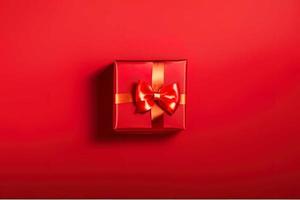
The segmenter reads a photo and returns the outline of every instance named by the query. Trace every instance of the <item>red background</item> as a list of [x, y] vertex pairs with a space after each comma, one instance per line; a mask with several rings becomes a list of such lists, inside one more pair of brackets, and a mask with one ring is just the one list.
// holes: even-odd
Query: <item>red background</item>
[[[41, 1], [14, 1], [2, 0], [0, 6], [0, 197], [171, 197], [300, 197], [300, 144], [300, 70], [299, 65], [300, 25], [300, 2], [296, 0], [218, 1], [173, 1], [120, 0], [104, 1]], [[111, 114], [110, 104], [111, 81], [109, 65], [116, 59], [137, 60], [148, 59], [188, 59], [187, 130], [173, 135], [112, 135], [109, 126]]]

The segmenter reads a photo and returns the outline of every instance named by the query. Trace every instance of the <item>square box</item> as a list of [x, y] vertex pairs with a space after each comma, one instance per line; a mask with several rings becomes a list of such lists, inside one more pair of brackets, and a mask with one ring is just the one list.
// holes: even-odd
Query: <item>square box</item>
[[186, 128], [186, 74], [187, 60], [175, 60], [173, 61], [116, 61], [114, 64], [114, 87], [113, 120], [113, 127], [115, 131], [124, 131], [129, 132], [133, 131], [148, 132], [161, 132], [182, 130]]

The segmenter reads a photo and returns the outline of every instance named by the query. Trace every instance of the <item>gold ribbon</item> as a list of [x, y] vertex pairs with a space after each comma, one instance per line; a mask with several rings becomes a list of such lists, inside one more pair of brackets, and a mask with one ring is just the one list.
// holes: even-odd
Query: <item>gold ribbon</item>
[[[164, 82], [164, 63], [160, 62], [155, 62], [153, 63], [152, 72], [152, 87], [154, 91], [157, 91], [163, 86]], [[164, 112], [157, 104], [153, 104], [155, 105], [151, 108], [151, 116], [152, 122], [155, 120], [159, 121], [159, 118], [163, 117]]]
[[[119, 94], [115, 94], [115, 104], [133, 103], [131, 102], [133, 102], [133, 98], [131, 94], [129, 93], [117, 93]], [[185, 103], [185, 98], [186, 98], [185, 94], [180, 94], [180, 98], [179, 103], [180, 105], [184, 105]]]

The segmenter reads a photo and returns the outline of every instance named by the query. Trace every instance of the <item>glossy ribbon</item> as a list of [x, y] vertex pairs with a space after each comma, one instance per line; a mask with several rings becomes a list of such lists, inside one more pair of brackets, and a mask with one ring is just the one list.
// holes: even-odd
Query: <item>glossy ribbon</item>
[[138, 111], [141, 112], [145, 112], [153, 108], [156, 104], [164, 111], [171, 115], [172, 114], [174, 113], [176, 109], [179, 102], [179, 91], [178, 84], [174, 83], [170, 85], [160, 87], [158, 90], [154, 90], [152, 86], [145, 82], [141, 81], [139, 81], [137, 86], [136, 88], [135, 99], [135, 103]]

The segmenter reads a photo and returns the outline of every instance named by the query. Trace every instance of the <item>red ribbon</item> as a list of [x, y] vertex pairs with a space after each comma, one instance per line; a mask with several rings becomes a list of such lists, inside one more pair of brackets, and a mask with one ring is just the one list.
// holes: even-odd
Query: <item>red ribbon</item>
[[174, 113], [179, 103], [179, 91], [178, 84], [176, 83], [160, 87], [157, 91], [154, 90], [151, 85], [143, 81], [139, 81], [136, 90], [135, 97], [135, 101], [137, 109], [140, 112], [145, 112], [151, 110], [152, 107], [156, 104], [163, 110], [170, 115]]

